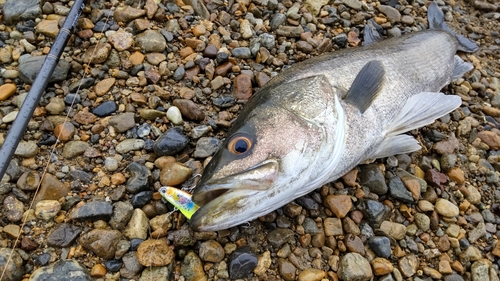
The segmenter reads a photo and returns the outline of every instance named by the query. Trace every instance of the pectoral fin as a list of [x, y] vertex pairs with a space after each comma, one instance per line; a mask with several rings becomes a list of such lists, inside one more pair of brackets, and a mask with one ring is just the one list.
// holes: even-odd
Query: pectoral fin
[[381, 89], [383, 85], [385, 78], [385, 71], [381, 62], [376, 60], [374, 60], [367, 63], [360, 71], [354, 80], [346, 96], [345, 101], [357, 107], [361, 113], [364, 113], [370, 106], [377, 96]]
[[408, 135], [398, 135], [396, 136], [390, 136], [385, 139], [379, 146], [376, 151], [371, 154], [368, 158], [373, 159], [382, 158], [387, 157], [393, 155], [408, 153], [419, 150], [421, 147], [416, 140], [412, 137]]
[[394, 136], [432, 123], [437, 119], [449, 113], [460, 106], [462, 102], [460, 96], [446, 95], [442, 93], [427, 92], [423, 92], [409, 98], [404, 106], [394, 120], [387, 132], [386, 136]]
[[464, 61], [457, 55], [455, 55], [454, 58], [454, 67], [452, 76], [452, 80], [455, 80], [462, 77], [465, 73], [473, 69], [473, 65]]
[[382, 38], [381, 33], [384, 29], [379, 25], [372, 19], [370, 19], [365, 26], [364, 31], [364, 40], [363, 44], [364, 46], [369, 45], [373, 43], [378, 42], [383, 40], [383, 36]]

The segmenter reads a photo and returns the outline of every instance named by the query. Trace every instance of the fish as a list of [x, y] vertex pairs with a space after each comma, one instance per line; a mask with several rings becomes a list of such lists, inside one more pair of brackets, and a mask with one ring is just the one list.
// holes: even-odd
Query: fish
[[194, 213], [189, 222], [193, 229], [199, 231], [215, 231], [230, 228], [260, 217], [342, 176], [364, 161], [417, 151], [421, 148], [417, 140], [405, 133], [432, 123], [460, 106], [462, 102], [459, 96], [440, 93], [443, 87], [473, 69], [472, 64], [466, 62], [456, 55], [457, 51], [474, 52], [479, 48], [476, 43], [452, 31], [444, 22], [444, 15], [435, 2], [431, 2], [428, 8], [429, 29], [404, 35], [399, 37], [382, 40], [375, 22], [370, 22], [364, 29], [365, 44], [361, 47], [332, 52], [293, 65], [276, 76], [265, 85], [247, 102], [227, 133], [227, 137], [205, 168], [199, 181], [194, 190], [192, 200], [201, 207]]
[[170, 203], [176, 208], [189, 220], [195, 212], [200, 208], [192, 201], [191, 194], [177, 188], [168, 186], [164, 186], [158, 189], [161, 196]]

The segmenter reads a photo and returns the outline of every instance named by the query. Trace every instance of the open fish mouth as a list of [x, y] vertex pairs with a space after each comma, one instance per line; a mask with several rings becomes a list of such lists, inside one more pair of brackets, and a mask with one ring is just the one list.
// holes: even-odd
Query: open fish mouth
[[271, 188], [278, 174], [279, 168], [279, 163], [275, 160], [267, 160], [243, 172], [228, 176], [220, 179], [210, 180], [205, 183], [201, 182], [199, 187], [193, 195], [192, 199], [198, 205], [203, 206], [216, 199], [222, 196], [225, 196], [234, 191], [241, 190], [250, 190], [257, 191], [267, 190]]

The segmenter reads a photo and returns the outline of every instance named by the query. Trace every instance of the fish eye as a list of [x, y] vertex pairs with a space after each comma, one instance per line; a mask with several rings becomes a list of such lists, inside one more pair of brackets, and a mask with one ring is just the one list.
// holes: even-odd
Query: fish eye
[[250, 137], [242, 134], [237, 134], [233, 136], [232, 136], [229, 142], [227, 147], [230, 152], [237, 155], [242, 154], [248, 151], [252, 148], [252, 141]]

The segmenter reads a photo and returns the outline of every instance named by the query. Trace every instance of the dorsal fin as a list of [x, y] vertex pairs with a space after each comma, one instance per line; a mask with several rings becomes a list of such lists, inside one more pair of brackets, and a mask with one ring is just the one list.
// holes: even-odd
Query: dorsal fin
[[383, 66], [381, 62], [376, 60], [372, 60], [365, 65], [360, 71], [354, 80], [346, 96], [345, 101], [355, 106], [359, 109], [361, 113], [364, 113], [371, 104], [376, 97], [382, 87], [385, 78], [385, 71]]
[[364, 38], [363, 45], [365, 46], [373, 43], [378, 42], [383, 40], [383, 37], [381, 35], [382, 30], [383, 30], [381, 26], [376, 23], [373, 19], [370, 19], [365, 26], [364, 31]]

